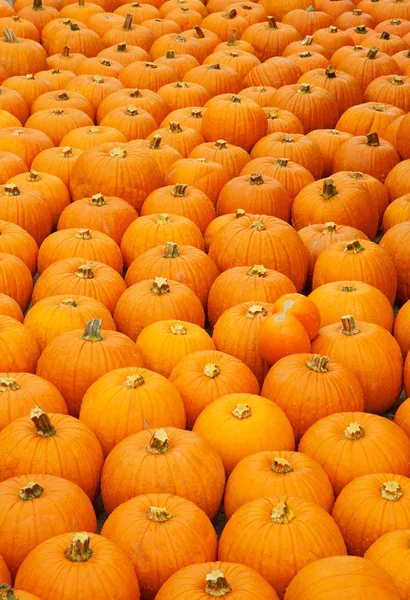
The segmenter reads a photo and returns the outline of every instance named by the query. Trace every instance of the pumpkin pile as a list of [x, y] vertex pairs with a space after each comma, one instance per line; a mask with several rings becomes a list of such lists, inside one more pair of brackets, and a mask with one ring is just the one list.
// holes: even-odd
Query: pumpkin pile
[[410, 399], [410, 314], [410, 0], [43, 0], [0, 0], [0, 600], [209, 600], [216, 597], [237, 600], [410, 600]]

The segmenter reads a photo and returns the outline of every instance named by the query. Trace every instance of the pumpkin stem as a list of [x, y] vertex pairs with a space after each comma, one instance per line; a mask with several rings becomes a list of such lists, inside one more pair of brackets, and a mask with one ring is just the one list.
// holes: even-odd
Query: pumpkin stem
[[127, 46], [125, 42], [124, 42], [117, 44], [117, 49], [115, 50], [119, 53], [127, 53], [128, 51]]
[[227, 141], [222, 139], [220, 139], [216, 141], [213, 147], [213, 149], [219, 150], [223, 150], [227, 149]]
[[84, 332], [81, 337], [81, 339], [92, 342], [102, 341], [103, 337], [101, 336], [102, 318], [96, 318], [88, 321], [85, 327]]
[[196, 119], [204, 118], [203, 117], [203, 115], [202, 108], [196, 108], [192, 109], [190, 116]]
[[169, 121], [169, 131], [172, 133], [182, 133], [183, 130], [182, 129], [180, 124], [176, 121]]
[[88, 533], [84, 532], [85, 533], [76, 533], [72, 538], [70, 545], [65, 549], [64, 554], [65, 558], [66, 558], [72, 562], [86, 562], [92, 557], [93, 551], [89, 547], [90, 541], [90, 537]]
[[266, 115], [268, 120], [273, 120], [279, 117], [279, 115], [280, 109], [276, 108], [272, 108], [274, 109], [269, 110]]
[[70, 298], [65, 298], [67, 299], [63, 299], [60, 304], [60, 307], [64, 308], [71, 307], [76, 308], [77, 306], [77, 304], [74, 299]]
[[338, 194], [337, 190], [333, 180], [331, 179], [325, 179], [324, 181], [322, 190], [320, 195], [326, 199], [327, 200], [329, 200]]
[[371, 59], [371, 60], [375, 59], [379, 51], [379, 48], [377, 47], [374, 47], [370, 48], [367, 54], [367, 58]]
[[315, 12], [316, 10], [314, 5], [310, 5], [306, 10], [306, 12]]
[[253, 305], [248, 308], [246, 315], [246, 317], [250, 318], [265, 317], [267, 313], [266, 314], [266, 310], [263, 306], [259, 305]]
[[267, 16], [268, 26], [269, 29], [274, 29], [276, 30], [280, 28], [278, 28], [276, 20], [274, 16], [270, 15], [271, 16]]
[[328, 235], [332, 234], [336, 232], [337, 226], [334, 222], [326, 222], [324, 225], [323, 234]]
[[35, 433], [43, 437], [50, 437], [56, 435], [56, 430], [54, 426], [53, 426], [49, 417], [40, 407], [37, 406], [30, 411], [30, 418], [33, 423], [35, 427]]
[[69, 96], [66, 92], [61, 92], [56, 98], [57, 101], [68, 101], [70, 99]]
[[326, 78], [331, 79], [336, 78], [336, 69], [331, 65], [329, 65], [326, 69], [324, 74]]
[[69, 158], [73, 156], [74, 154], [72, 147], [65, 146], [67, 147], [62, 147], [61, 156], [65, 158]]
[[397, 86], [401, 86], [405, 84], [404, 83], [402, 76], [396, 75], [395, 75], [392, 80], [392, 84]]
[[0, 393], [5, 392], [16, 391], [21, 388], [20, 387], [16, 380], [14, 378], [4, 377], [0, 377]]
[[153, 454], [162, 454], [166, 452], [170, 449], [169, 441], [167, 433], [164, 429], [157, 429], [152, 436], [148, 445], [146, 448], [146, 452]]
[[171, 193], [174, 197], [185, 197], [186, 195], [186, 190], [188, 186], [188, 184], [176, 184], [173, 189]]
[[227, 46], [235, 46], [237, 45], [236, 36], [236, 29], [232, 29], [227, 42]]
[[203, 39], [205, 38], [205, 34], [204, 34], [202, 29], [198, 26], [195, 26], [193, 29], [195, 30], [196, 36], [194, 37], [198, 38]]
[[133, 98], [142, 98], [143, 96], [139, 90], [137, 89], [130, 93], [130, 97]]
[[150, 507], [146, 513], [147, 518], [151, 521], [158, 523], [163, 523], [169, 521], [173, 515], [167, 511], [165, 507], [160, 508], [158, 507]]
[[72, 31], [80, 31], [80, 29], [79, 25], [75, 23], [70, 22], [68, 23], [71, 30]]
[[100, 59], [99, 62], [101, 65], [109, 67], [113, 64], [112, 63], [109, 59]]
[[125, 158], [127, 155], [126, 149], [117, 147], [111, 150], [109, 154], [111, 158]]
[[365, 34], [369, 31], [368, 30], [365, 25], [358, 25], [354, 30], [356, 33], [361, 34]]
[[136, 388], [142, 386], [145, 382], [144, 378], [142, 375], [138, 374], [133, 374], [135, 375], [127, 376], [123, 384], [127, 386], [127, 387]]
[[346, 253], [352, 254], [356, 254], [361, 252], [365, 250], [365, 248], [363, 247], [358, 239], [351, 241], [345, 243], [344, 253], [345, 252]]
[[203, 370], [204, 375], [209, 378], [212, 379], [216, 378], [220, 374], [220, 370], [219, 366], [214, 363], [209, 363], [207, 364], [206, 364]]
[[270, 518], [271, 522], [278, 524], [286, 524], [290, 522], [296, 516], [285, 501], [278, 503], [273, 509]]
[[307, 368], [315, 372], [320, 373], [326, 373], [328, 372], [327, 365], [330, 359], [328, 357], [324, 356], [317, 355], [313, 355], [311, 359], [306, 363]]
[[42, 486], [35, 482], [30, 481], [28, 484], [19, 490], [18, 495], [19, 498], [24, 501], [32, 500], [41, 497], [42, 493], [44, 490]]
[[12, 196], [18, 196], [20, 195], [20, 191], [17, 185], [13, 183], [9, 183], [11, 184], [5, 184], [4, 187], [4, 191], [5, 195]]
[[279, 474], [286, 474], [293, 471], [294, 470], [290, 463], [287, 460], [280, 457], [274, 457], [273, 461], [271, 465], [271, 470], [276, 473]]
[[0, 600], [18, 600], [17, 596], [15, 594], [15, 590], [9, 585], [5, 583], [1, 583], [3, 584], [0, 584]]
[[363, 173], [359, 171], [354, 171], [356, 172], [352, 172], [350, 176], [354, 179], [357, 180], [363, 181], [365, 179]]
[[88, 240], [92, 239], [92, 236], [90, 230], [87, 228], [83, 228], [85, 229], [79, 229], [75, 235], [75, 236], [77, 239]]
[[44, 10], [42, 2], [42, 0], [33, 0], [33, 2], [32, 9], [37, 11], [38, 10]]
[[281, 143], [294, 143], [295, 140], [294, 139], [291, 135], [287, 134], [284, 134], [283, 139], [282, 137]]
[[175, 57], [175, 51], [173, 50], [168, 50], [166, 54], [166, 58], [169, 59], [174, 59]]
[[205, 580], [206, 583], [205, 588], [205, 593], [213, 597], [222, 597], [230, 593], [232, 590], [231, 586], [228, 583], [223, 572], [220, 570], [215, 570], [207, 573]]
[[259, 221], [254, 221], [250, 224], [250, 228], [256, 229], [258, 231], [262, 231], [266, 230], [266, 226], [264, 224], [261, 220], [257, 220]]
[[106, 206], [107, 204], [104, 198], [103, 194], [99, 193], [92, 196], [90, 204], [97, 207]]
[[249, 405], [245, 404], [237, 404], [235, 408], [232, 411], [232, 415], [236, 418], [240, 420], [245, 419], [250, 417], [252, 413], [250, 408]]
[[162, 214], [159, 214], [155, 222], [157, 223], [155, 224], [163, 225], [167, 224], [172, 223], [172, 221], [169, 216], [169, 215], [165, 213], [160, 213]]
[[266, 277], [268, 273], [268, 269], [267, 269], [262, 265], [252, 265], [247, 272], [248, 275], [259, 278], [262, 278]]
[[169, 327], [170, 332], [174, 335], [180, 336], [185, 335], [187, 335], [188, 332], [186, 328], [180, 323], [175, 323]]
[[153, 281], [153, 284], [150, 290], [159, 296], [170, 292], [169, 284], [167, 279], [162, 277], [155, 277]]
[[94, 277], [94, 275], [91, 264], [84, 264], [79, 266], [77, 271], [75, 274], [78, 278], [89, 279], [95, 278]]
[[262, 185], [265, 183], [261, 174], [252, 174], [250, 175], [249, 184], [252, 185]]
[[180, 256], [178, 249], [178, 245], [174, 242], [166, 242], [165, 244], [165, 248], [164, 252], [162, 256], [165, 258], [175, 258]]
[[65, 46], [62, 50], [61, 54], [60, 55], [61, 58], [71, 58], [70, 53], [70, 48], [69, 46]]
[[352, 10], [352, 14], [355, 16], [361, 16], [363, 14], [361, 9], [357, 8], [355, 8]]
[[6, 42], [9, 43], [19, 43], [19, 41], [16, 36], [13, 30], [9, 28], [4, 28], [3, 30], [3, 34]]
[[230, 9], [224, 13], [223, 17], [230, 20], [235, 18], [237, 16], [237, 12], [236, 9]]
[[158, 134], [157, 134], [153, 136], [148, 145], [149, 148], [155, 150], [161, 149], [160, 148], [162, 140], [162, 136]]
[[122, 30], [125, 31], [130, 31], [132, 27], [133, 15], [132, 13], [127, 13], [125, 18]]
[[306, 35], [304, 39], [301, 41], [301, 45], [312, 45], [313, 41], [313, 36], [309, 35]]
[[310, 94], [311, 92], [311, 88], [309, 83], [301, 83], [297, 90], [297, 93], [304, 94]]
[[354, 422], [350, 424], [344, 429], [343, 434], [345, 438], [352, 441], [360, 439], [365, 436], [365, 431], [363, 427], [358, 423]]
[[237, 209], [235, 215], [235, 219], [242, 218], [240, 217], [246, 216], [246, 212], [242, 209]]
[[397, 502], [403, 496], [404, 492], [399, 483], [395, 480], [391, 480], [383, 483], [380, 491], [383, 498], [389, 501]]
[[338, 32], [339, 31], [337, 27], [332, 25], [329, 28], [329, 33], [333, 34]]
[[390, 34], [389, 32], [385, 31], [383, 31], [380, 36], [380, 39], [383, 40], [390, 40], [391, 35]]
[[366, 145], [375, 147], [380, 146], [380, 143], [379, 138], [377, 132], [371, 132], [373, 133], [366, 134], [366, 136], [367, 140]]
[[340, 291], [345, 292], [352, 292], [356, 291], [357, 287], [356, 289], [353, 285], [345, 285], [340, 288]]
[[354, 318], [352, 315], [341, 316], [342, 326], [341, 332], [345, 335], [355, 335], [359, 333], [360, 333], [360, 331], [356, 326]]

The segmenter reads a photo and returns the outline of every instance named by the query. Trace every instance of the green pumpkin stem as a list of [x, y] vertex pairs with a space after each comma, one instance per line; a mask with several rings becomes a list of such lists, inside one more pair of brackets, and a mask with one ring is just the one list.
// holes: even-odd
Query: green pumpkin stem
[[344, 253], [354, 254], [357, 254], [364, 251], [366, 249], [361, 245], [360, 240], [356, 239], [345, 243]]
[[179, 257], [178, 245], [174, 242], [165, 242], [165, 249], [163, 255], [164, 258], [175, 258]]
[[40, 498], [44, 490], [44, 488], [37, 483], [32, 481], [18, 491], [18, 496], [21, 500], [26, 501], [35, 499]]
[[320, 195], [326, 199], [327, 200], [329, 200], [338, 194], [337, 190], [333, 180], [329, 178], [324, 180], [323, 187]]
[[0, 585], [0, 600], [18, 600], [18, 599], [13, 588], [9, 584], [3, 583], [1, 584]]
[[84, 332], [81, 337], [81, 339], [92, 342], [99, 342], [103, 340], [103, 337], [101, 336], [102, 318], [96, 318], [87, 322], [85, 327]]
[[326, 373], [328, 372], [327, 365], [330, 359], [328, 357], [319, 355], [313, 355], [311, 359], [306, 363], [307, 368], [315, 372], [320, 373]]

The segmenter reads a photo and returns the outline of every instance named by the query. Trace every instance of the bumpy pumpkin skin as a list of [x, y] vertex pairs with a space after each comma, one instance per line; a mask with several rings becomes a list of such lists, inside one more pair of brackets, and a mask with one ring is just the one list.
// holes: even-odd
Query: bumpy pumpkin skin
[[384, 534], [396, 530], [405, 529], [408, 525], [410, 517], [410, 479], [401, 475], [389, 473], [375, 473], [359, 477], [349, 483], [342, 491], [336, 501], [332, 513], [333, 517], [340, 529], [345, 540], [348, 553], [353, 555], [362, 556], [374, 542]]
[[233, 470], [228, 480], [225, 491], [224, 500], [225, 513], [228, 519], [243, 505], [252, 500], [260, 498], [282, 495], [298, 496], [321, 506], [326, 512], [330, 512], [334, 503], [334, 495], [332, 486], [328, 477], [320, 465], [308, 456], [299, 452], [285, 450], [279, 451], [274, 450], [255, 453], [242, 459]]
[[373, 543], [364, 555], [364, 558], [369, 560], [375, 567], [380, 569], [389, 575], [394, 582], [402, 598], [408, 598], [410, 589], [409, 549], [410, 543], [410, 530], [406, 529], [401, 531], [393, 531], [385, 534]]
[[186, 421], [183, 403], [176, 389], [163, 376], [147, 369], [126, 367], [110, 371], [101, 377], [89, 387], [83, 399], [79, 418], [94, 432], [100, 443], [105, 456], [123, 439], [144, 429], [165, 426], [170, 426], [184, 429]]
[[218, 512], [222, 498], [225, 482], [224, 467], [219, 455], [205, 439], [193, 432], [168, 427], [159, 430], [148, 429], [128, 437], [119, 443], [107, 457], [101, 479], [101, 491], [105, 509], [109, 515], [120, 504], [140, 494], [155, 492], [171, 493], [191, 500], [198, 506], [212, 519]]
[[242, 393], [234, 393], [219, 398], [206, 407], [198, 417], [192, 430], [208, 440], [222, 458], [227, 476], [231, 473], [233, 469], [242, 458], [259, 451], [272, 449], [272, 446], [285, 450], [294, 450], [294, 437], [291, 425], [282, 410], [275, 404], [260, 396]]
[[[214, 588], [225, 588], [231, 595], [232, 600], [278, 600], [278, 596], [272, 587], [254, 570], [244, 565], [218, 561], [211, 563], [195, 564], [182, 569], [170, 577], [168, 581], [163, 585], [157, 595], [155, 600], [177, 600], [181, 597], [181, 593], [191, 594], [195, 593], [195, 597], [199, 600], [209, 600], [210, 591], [214, 592]], [[210, 590], [204, 591], [208, 584]], [[229, 587], [224, 586], [226, 582]]]
[[346, 554], [346, 547], [339, 529], [329, 514], [317, 505], [301, 498], [290, 496], [275, 496], [254, 500], [243, 505], [234, 514], [225, 527], [219, 542], [218, 559], [243, 563], [256, 569], [276, 590], [280, 598], [284, 597], [285, 591], [293, 577], [306, 565], [321, 558]]
[[[337, 556], [319, 560], [303, 568], [290, 584], [285, 595], [285, 600], [328, 600], [335, 597], [341, 600], [349, 600], [353, 596], [358, 599], [372, 598], [374, 600], [400, 600], [401, 597], [391, 578], [381, 569], [358, 557]], [[341, 577], [344, 582], [341, 586]]]
[[[180, 569], [190, 564], [205, 562], [216, 559], [217, 547], [217, 536], [210, 521], [203, 511], [190, 501], [170, 494], [152, 493], [134, 498], [116, 508], [103, 525], [102, 535], [113, 542], [129, 556], [133, 564], [143, 597], [149, 600], [153, 600], [163, 583]], [[158, 548], [162, 549], [158, 555]]]
[[404, 476], [410, 476], [410, 443], [406, 435], [390, 421], [382, 417], [362, 412], [345, 412], [330, 415], [321, 419], [310, 427], [299, 443], [299, 450], [309, 456], [322, 466], [330, 480], [337, 496], [351, 480], [366, 474], [392, 471]]
[[3, 448], [21, 448], [14, 454], [10, 452], [3, 452], [0, 461], [0, 481], [13, 477], [33, 472], [50, 474], [72, 481], [81, 487], [93, 501], [96, 497], [99, 484], [99, 479], [103, 461], [103, 454], [98, 440], [88, 427], [71, 416], [53, 413], [47, 414], [37, 406], [28, 415], [18, 418], [5, 427], [0, 434], [1, 443]]
[[0, 520], [2, 531], [2, 536], [0, 542], [0, 550], [14, 578], [23, 560], [38, 544], [52, 536], [78, 529], [96, 532], [97, 523], [92, 503], [83, 490], [73, 483], [57, 476], [36, 474], [30, 475], [25, 474], [9, 479], [0, 483]]
[[[76, 534], [72, 532], [52, 537], [36, 547], [25, 560], [20, 568], [15, 581], [16, 588], [28, 590], [40, 594], [42, 598], [51, 599], [55, 595], [61, 600], [75, 600], [90, 593], [102, 600], [109, 600], [117, 595], [118, 600], [139, 600], [140, 596], [138, 582], [133, 570], [132, 565], [126, 554], [110, 541], [99, 535], [92, 533]], [[72, 583], [68, 588], [65, 584], [65, 577], [59, 578], [56, 573], [66, 572]], [[41, 564], [41, 574], [36, 566]], [[38, 573], [33, 576], [34, 571]]]
[[[281, 359], [273, 365], [266, 377], [262, 389], [262, 394], [281, 407], [291, 422], [296, 439], [299, 440], [312, 424], [326, 416], [337, 412], [360, 411], [364, 410], [364, 395], [360, 383], [355, 374], [350, 371], [341, 363], [326, 356], [307, 354], [294, 354]], [[309, 405], [309, 412], [305, 410]]]

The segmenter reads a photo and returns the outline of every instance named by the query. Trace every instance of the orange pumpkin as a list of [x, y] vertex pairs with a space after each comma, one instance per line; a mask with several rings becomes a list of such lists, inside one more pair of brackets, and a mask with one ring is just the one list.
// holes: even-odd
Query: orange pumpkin
[[39, 246], [47, 236], [51, 233], [52, 225], [52, 214], [49, 206], [40, 192], [33, 189], [29, 186], [24, 185], [20, 187], [13, 183], [7, 183], [0, 187], [0, 218], [5, 221], [9, 221], [18, 225], [27, 231], [34, 239]]
[[118, 107], [109, 112], [101, 121], [100, 125], [103, 127], [107, 126], [112, 127], [120, 131], [128, 141], [141, 138], [145, 138], [157, 128], [157, 124], [153, 117], [148, 112], [137, 108], [135, 105], [131, 104], [126, 107]]
[[6, 28], [2, 30], [3, 36], [0, 40], [0, 51], [2, 63], [7, 65], [7, 72], [9, 76], [25, 75], [28, 73], [36, 73], [46, 68], [46, 51], [39, 43], [29, 39], [17, 38], [14, 32], [10, 28]]
[[84, 151], [92, 148], [98, 145], [110, 142], [116, 142], [123, 143], [127, 141], [127, 137], [117, 129], [106, 125], [102, 126], [91, 126], [87, 125], [83, 127], [77, 127], [68, 132], [62, 139], [60, 143], [61, 146], [77, 148]]
[[299, 80], [299, 83], [307, 83], [318, 86], [332, 93], [336, 100], [336, 105], [341, 116], [348, 108], [354, 105], [359, 104], [363, 101], [363, 94], [361, 88], [352, 75], [351, 75], [330, 65], [325, 68], [316, 68], [302, 75]]
[[[374, 567], [386, 573], [394, 582], [402, 598], [405, 598], [409, 592], [410, 584], [407, 567], [408, 555], [408, 551], [410, 540], [410, 530], [406, 529], [401, 531], [393, 531], [385, 534], [373, 543], [364, 554], [364, 558], [373, 563]], [[402, 565], [399, 572], [397, 565]]]
[[182, 154], [172, 146], [163, 142], [162, 136], [157, 133], [149, 140], [133, 140], [133, 145], [142, 149], [153, 158], [159, 168], [162, 176], [165, 177], [168, 172], [173, 166], [175, 162], [183, 158]]
[[406, 221], [410, 220], [410, 194], [406, 194], [401, 197], [396, 199], [387, 207], [385, 212], [383, 216], [383, 220], [382, 224], [384, 233], [393, 226]]
[[336, 128], [350, 133], [356, 136], [366, 135], [371, 132], [376, 132], [380, 138], [383, 138], [386, 131], [391, 123], [399, 117], [405, 114], [403, 110], [390, 104], [369, 102], [360, 104], [347, 109], [340, 118], [336, 125]]
[[38, 247], [33, 237], [29, 234], [20, 226], [10, 222], [0, 220], [0, 253], [12, 255], [18, 257], [29, 269], [32, 275], [34, 275], [36, 270]]
[[40, 353], [39, 348], [35, 340], [33, 340], [27, 329], [19, 322], [11, 317], [2, 315], [0, 318], [0, 342], [1, 352], [4, 358], [2, 360], [2, 369], [5, 371], [11, 371], [33, 373], [35, 372]]
[[[157, 136], [161, 136], [165, 143], [169, 145], [180, 153], [182, 157], [187, 157], [193, 148], [204, 142], [203, 136], [197, 131], [188, 127], [182, 127], [177, 121], [169, 120], [168, 119], [166, 127], [162, 127], [154, 130], [146, 137], [150, 140]], [[169, 169], [166, 174], [167, 176]]]
[[[214, 205], [216, 204], [218, 195], [223, 187], [229, 180], [229, 174], [226, 167], [217, 162], [208, 160], [204, 158], [185, 158], [175, 162], [172, 169], [168, 172], [165, 178], [165, 183], [176, 185], [180, 182], [193, 185], [199, 189], [207, 195]], [[189, 154], [192, 148], [186, 153]], [[205, 114], [207, 116], [208, 110]]]
[[250, 25], [243, 33], [241, 38], [252, 45], [255, 49], [261, 61], [265, 61], [270, 58], [276, 56], [280, 56], [284, 50], [290, 43], [301, 39], [300, 33], [293, 26], [276, 21], [275, 16], [267, 16], [267, 21]]
[[95, 113], [94, 107], [91, 104], [88, 99], [78, 92], [61, 89], [56, 89], [56, 90], [46, 93], [41, 94], [33, 103], [31, 107], [31, 114], [42, 110], [55, 109], [75, 108], [84, 112], [92, 119], [94, 119]]
[[33, 289], [33, 283], [32, 276], [28, 267], [24, 264], [22, 260], [17, 257], [7, 253], [0, 253], [0, 292], [6, 294], [16, 301], [24, 313], [27, 309], [30, 303], [30, 299]]
[[44, 150], [37, 154], [32, 163], [32, 169], [34, 169], [38, 172], [44, 172], [58, 177], [68, 188], [74, 165], [79, 157], [82, 153], [81, 149], [69, 147], [58, 147]]
[[380, 241], [380, 245], [390, 256], [393, 262], [397, 275], [397, 302], [402, 304], [410, 298], [410, 290], [409, 286], [410, 282], [409, 273], [405, 265], [408, 255], [408, 240], [410, 236], [410, 223], [406, 221], [398, 224], [389, 229]]
[[21, 158], [17, 155], [10, 152], [4, 151], [0, 151], [0, 183], [3, 184], [10, 180], [10, 178], [14, 177], [22, 173], [27, 172], [27, 166]]
[[[30, 110], [34, 102], [39, 96], [45, 93], [53, 91], [53, 85], [44, 79], [38, 79], [32, 74], [28, 74], [26, 75], [18, 75], [8, 78], [3, 81], [2, 86], [12, 89], [20, 93], [26, 102], [26, 103]], [[11, 126], [15, 124], [10, 124]]]
[[145, 89], [140, 90], [138, 89], [123, 88], [108, 95], [98, 106], [96, 121], [99, 124], [104, 117], [112, 110], [120, 106], [126, 106], [129, 104], [134, 104], [138, 107], [151, 113], [157, 123], [159, 123], [169, 114], [169, 108], [161, 97], [151, 90]]
[[0, 132], [0, 150], [5, 150], [17, 155], [30, 167], [35, 158], [41, 151], [52, 147], [53, 143], [49, 137], [44, 133], [35, 129], [25, 128], [5, 127]]
[[242, 168], [240, 175], [250, 175], [254, 173], [260, 173], [276, 179], [284, 185], [292, 199], [307, 185], [313, 182], [314, 178], [310, 172], [302, 165], [287, 158], [276, 158], [268, 156], [253, 159]]
[[249, 154], [242, 148], [229, 143], [224, 140], [218, 140], [215, 142], [209, 142], [199, 145], [190, 152], [189, 158], [200, 158], [202, 157], [208, 160], [219, 163], [227, 169], [231, 178], [235, 177], [241, 174], [240, 171], [250, 160]]
[[23, 312], [18, 303], [12, 298], [8, 295], [0, 292], [0, 314], [3, 315], [9, 316], [13, 318], [22, 323], [24, 319]]

